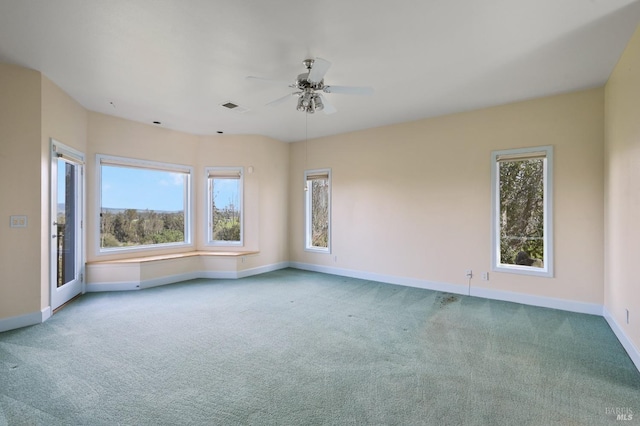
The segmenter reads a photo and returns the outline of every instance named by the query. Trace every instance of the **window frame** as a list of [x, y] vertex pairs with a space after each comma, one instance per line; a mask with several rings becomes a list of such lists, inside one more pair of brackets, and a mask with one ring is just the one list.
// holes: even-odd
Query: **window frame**
[[[304, 186], [305, 190], [304, 199], [304, 250], [308, 252], [331, 254], [332, 239], [331, 235], [332, 223], [332, 174], [330, 168], [324, 168], [320, 169], [305, 170], [304, 174]], [[327, 174], [328, 188], [329, 186], [327, 205], [328, 211], [327, 247], [318, 247], [310, 245], [312, 241], [311, 232], [311, 212], [312, 214], [311, 204], [312, 200], [311, 193], [309, 186], [309, 176]]]
[[[244, 167], [240, 166], [236, 167], [221, 167], [214, 166], [205, 168], [205, 187], [207, 204], [205, 220], [204, 220], [207, 231], [207, 237], [206, 246], [217, 247], [244, 247]], [[222, 176], [226, 174], [239, 173], [239, 187], [240, 229], [240, 241], [235, 241], [213, 240], [212, 217], [213, 194], [211, 190], [212, 180], [211, 174], [217, 172]]]
[[[554, 245], [553, 230], [553, 145], [523, 148], [491, 151], [491, 188], [492, 224], [491, 228], [492, 236], [492, 271], [501, 272], [550, 278], [554, 276], [554, 255], [553, 249]], [[543, 173], [543, 268], [530, 266], [500, 263], [500, 180], [499, 167], [500, 157], [510, 157], [514, 160], [530, 157], [537, 154], [544, 158]]]
[[[101, 256], [120, 253], [130, 253], [175, 248], [193, 247], [194, 213], [193, 202], [193, 180], [194, 168], [191, 166], [146, 160], [102, 154], [96, 154], [96, 177], [97, 195], [95, 203], [96, 207], [95, 246], [97, 256]], [[183, 198], [184, 212], [184, 242], [153, 244], [123, 247], [112, 247], [104, 248], [100, 246], [102, 199], [102, 164], [117, 167], [164, 171], [170, 173], [185, 173], [185, 186]]]

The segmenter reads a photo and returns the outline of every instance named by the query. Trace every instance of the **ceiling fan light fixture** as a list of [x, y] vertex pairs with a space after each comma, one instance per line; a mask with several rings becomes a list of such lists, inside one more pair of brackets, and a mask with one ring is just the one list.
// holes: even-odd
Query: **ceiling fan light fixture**
[[302, 96], [300, 96], [297, 103], [297, 110], [302, 112], [306, 111], [306, 107], [303, 104], [303, 100], [304, 100]]
[[302, 94], [303, 101], [303, 105], [308, 108], [313, 108], [313, 101], [314, 95], [313, 91], [307, 89], [303, 95]]

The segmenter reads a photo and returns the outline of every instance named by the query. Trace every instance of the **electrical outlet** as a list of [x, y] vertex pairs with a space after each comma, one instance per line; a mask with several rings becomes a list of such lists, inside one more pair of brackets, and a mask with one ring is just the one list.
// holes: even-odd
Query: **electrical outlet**
[[487, 281], [489, 281], [489, 273], [487, 272], [483, 272], [482, 275], [482, 280]]
[[27, 226], [27, 216], [25, 215], [15, 215], [10, 217], [10, 227], [15, 228], [26, 228]]
[[468, 278], [472, 278], [473, 276], [472, 270], [470, 269], [468, 270], [466, 270], [466, 277]]

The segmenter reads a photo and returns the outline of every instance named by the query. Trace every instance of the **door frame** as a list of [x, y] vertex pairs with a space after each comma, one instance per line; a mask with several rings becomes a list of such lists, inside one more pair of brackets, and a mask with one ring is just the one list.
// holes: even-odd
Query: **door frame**
[[[50, 152], [51, 156], [50, 163], [49, 189], [50, 195], [50, 211], [48, 227], [50, 257], [49, 272], [49, 298], [50, 306], [53, 311], [78, 295], [86, 292], [85, 281], [86, 234], [84, 225], [86, 221], [85, 215], [86, 207], [85, 176], [84, 172], [85, 160], [85, 154], [50, 137]], [[58, 288], [57, 283], [57, 231], [55, 224], [57, 217], [57, 192], [58, 162], [59, 158], [78, 166], [77, 186], [76, 215], [79, 223], [76, 232], [76, 275], [75, 279]]]

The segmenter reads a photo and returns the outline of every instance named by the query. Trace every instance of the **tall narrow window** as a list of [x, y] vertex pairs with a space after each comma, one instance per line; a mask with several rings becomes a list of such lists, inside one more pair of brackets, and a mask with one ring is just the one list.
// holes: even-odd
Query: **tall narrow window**
[[98, 155], [100, 216], [99, 247], [101, 252], [138, 249], [170, 245], [187, 245], [191, 243], [191, 167], [185, 166], [116, 157]]
[[305, 172], [305, 179], [306, 183], [305, 190], [306, 217], [305, 224], [305, 246], [307, 250], [325, 252], [330, 252], [331, 196], [331, 181], [329, 168], [321, 170], [313, 170]]
[[499, 271], [553, 277], [552, 234], [552, 146], [541, 147], [498, 151], [492, 152], [492, 173], [493, 235], [493, 269]]
[[208, 186], [209, 245], [243, 245], [243, 239], [243, 170], [240, 166], [233, 168], [207, 168]]

